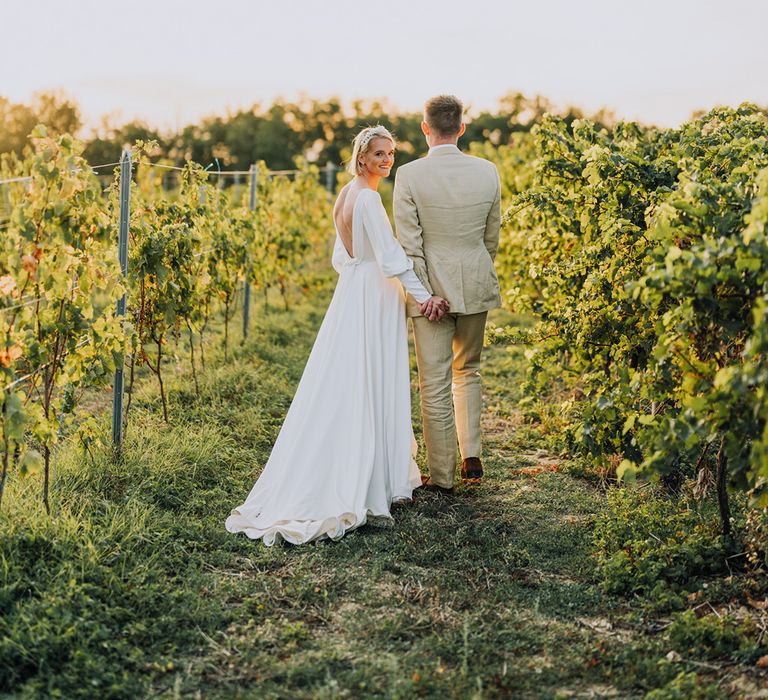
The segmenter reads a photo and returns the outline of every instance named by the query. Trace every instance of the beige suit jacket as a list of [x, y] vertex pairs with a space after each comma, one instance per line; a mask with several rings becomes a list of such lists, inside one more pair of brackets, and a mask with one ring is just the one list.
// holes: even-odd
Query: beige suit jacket
[[[426, 157], [401, 166], [397, 171], [394, 189], [394, 212], [397, 238], [414, 264], [414, 271], [428, 290], [448, 300], [451, 313], [474, 314], [500, 306], [499, 285], [493, 262], [499, 245], [500, 225], [500, 180], [495, 165], [489, 161], [464, 154], [455, 145], [436, 148]], [[408, 294], [406, 299], [408, 316], [420, 316], [417, 302]]]

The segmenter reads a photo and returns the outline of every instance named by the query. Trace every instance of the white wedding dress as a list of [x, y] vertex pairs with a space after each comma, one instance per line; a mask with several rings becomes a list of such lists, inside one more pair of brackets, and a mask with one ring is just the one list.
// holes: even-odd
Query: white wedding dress
[[244, 503], [235, 508], [225, 522], [228, 532], [242, 532], [269, 545], [280, 539], [296, 544], [326, 537], [336, 539], [371, 518], [391, 520], [390, 504], [411, 498], [413, 489], [422, 484], [414, 458], [416, 446], [411, 425], [410, 378], [403, 290], [396, 276], [418, 301], [426, 301], [430, 295], [416, 277], [411, 262], [395, 239], [378, 192], [366, 188], [360, 191], [352, 207], [352, 258], [347, 252], [337, 231], [332, 264], [340, 277], [293, 400], [268, 461]]

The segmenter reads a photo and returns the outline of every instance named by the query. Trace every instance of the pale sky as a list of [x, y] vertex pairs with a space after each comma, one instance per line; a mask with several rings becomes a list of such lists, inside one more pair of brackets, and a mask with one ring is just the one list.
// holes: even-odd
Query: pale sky
[[117, 124], [138, 117], [162, 129], [177, 128], [205, 116], [270, 101], [279, 95], [291, 100], [300, 96], [381, 99], [404, 110], [419, 110], [425, 98], [444, 91], [458, 95], [475, 111], [494, 108], [500, 95], [513, 91], [546, 96], [560, 108], [571, 103], [591, 113], [604, 105], [623, 117], [673, 127], [688, 118], [693, 110], [748, 100], [768, 106], [768, 0], [443, 0], [438, 2], [413, 0], [206, 0], [0, 0], [0, 94], [14, 101], [28, 101], [36, 90], [61, 89], [80, 103], [85, 120], [91, 125], [110, 112]]

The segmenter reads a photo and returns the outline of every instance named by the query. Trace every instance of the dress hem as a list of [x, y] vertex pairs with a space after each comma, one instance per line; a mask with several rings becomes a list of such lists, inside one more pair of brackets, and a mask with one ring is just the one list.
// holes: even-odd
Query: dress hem
[[[375, 513], [369, 509], [358, 513], [348, 512], [322, 519], [312, 520], [287, 520], [262, 528], [255, 527], [235, 508], [225, 522], [225, 529], [231, 533], [242, 533], [252, 540], [262, 539], [266, 546], [271, 546], [277, 542], [284, 541], [297, 545], [325, 539], [339, 540], [348, 532], [364, 525], [371, 519], [384, 520], [395, 523], [390, 513]], [[412, 500], [412, 495], [395, 496], [390, 503], [396, 503]]]

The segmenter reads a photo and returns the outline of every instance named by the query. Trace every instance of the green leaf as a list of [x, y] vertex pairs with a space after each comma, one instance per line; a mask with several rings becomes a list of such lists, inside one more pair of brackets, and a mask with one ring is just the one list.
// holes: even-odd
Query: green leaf
[[765, 264], [760, 258], [754, 257], [739, 257], [736, 261], [736, 269], [740, 271], [758, 272]]
[[633, 462], [625, 458], [618, 466], [616, 470], [618, 480], [628, 484], [636, 482], [637, 469], [637, 465]]
[[35, 474], [40, 471], [44, 464], [43, 456], [36, 450], [31, 448], [27, 448], [19, 461], [19, 471], [22, 476]]

